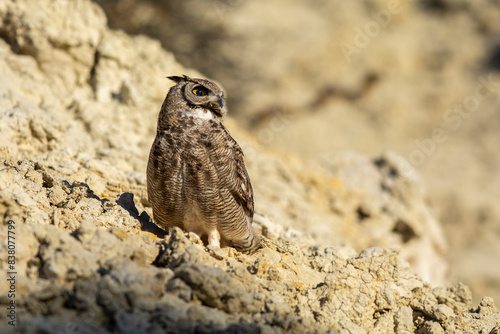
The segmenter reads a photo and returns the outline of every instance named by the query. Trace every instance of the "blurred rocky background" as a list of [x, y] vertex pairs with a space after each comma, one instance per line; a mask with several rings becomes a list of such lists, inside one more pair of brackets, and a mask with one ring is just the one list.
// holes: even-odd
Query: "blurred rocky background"
[[266, 147], [296, 154], [313, 161], [327, 157], [334, 152], [352, 149], [375, 157], [389, 148], [403, 156], [422, 174], [429, 193], [432, 209], [443, 225], [445, 238], [449, 245], [447, 257], [451, 267], [447, 277], [452, 281], [464, 281], [479, 295], [488, 294], [500, 299], [500, 176], [500, 2], [496, 0], [460, 1], [449, 0], [391, 1], [378, 0], [350, 1], [284, 1], [260, 2], [240, 0], [181, 1], [97, 0], [107, 13], [110, 26], [135, 34], [144, 34], [159, 39], [164, 47], [173, 52], [179, 62], [221, 82], [228, 91], [230, 114]]
[[[500, 316], [492, 298], [497, 296], [498, 232], [494, 199], [498, 189], [495, 123], [498, 83], [494, 4], [431, 2], [366, 2], [354, 4], [280, 2], [265, 3], [204, 1], [164, 2], [130, 1], [102, 2], [110, 19], [99, 5], [89, 0], [9, 0], [0, 2], [0, 269], [9, 270], [7, 230], [16, 231], [16, 298], [3, 293], [12, 288], [8, 280], [0, 279], [0, 304], [3, 311], [15, 299], [19, 332], [65, 333], [152, 332], [282, 333], [286, 332], [389, 333], [497, 332]], [[243, 148], [256, 197], [255, 227], [264, 237], [265, 248], [248, 257], [228, 248], [216, 252], [207, 250], [196, 236], [175, 230], [168, 234], [154, 226], [146, 193], [145, 164], [155, 132], [158, 110], [171, 83], [165, 77], [176, 73], [217, 79], [228, 92], [230, 117], [224, 121]], [[13, 328], [2, 321], [0, 331]]]

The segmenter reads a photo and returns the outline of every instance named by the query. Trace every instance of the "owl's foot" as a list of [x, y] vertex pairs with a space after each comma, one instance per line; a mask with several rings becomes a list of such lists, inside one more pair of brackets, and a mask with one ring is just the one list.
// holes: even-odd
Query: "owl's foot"
[[216, 248], [220, 248], [220, 236], [219, 232], [215, 229], [211, 231], [210, 231], [208, 235], [208, 245], [211, 247]]

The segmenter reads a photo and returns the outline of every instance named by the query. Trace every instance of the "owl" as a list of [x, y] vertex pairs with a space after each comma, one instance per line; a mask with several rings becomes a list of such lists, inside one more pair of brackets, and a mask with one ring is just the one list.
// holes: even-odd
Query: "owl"
[[177, 83], [169, 91], [159, 113], [156, 136], [150, 152], [147, 169], [147, 185], [148, 197], [153, 209], [153, 219], [160, 228], [167, 229], [177, 226], [188, 232], [195, 232], [212, 247], [231, 246], [244, 253], [252, 253], [260, 247], [260, 240], [252, 228], [254, 208], [253, 191], [243, 158], [243, 151], [223, 124], [223, 119], [227, 112], [223, 92], [219, 86], [209, 80], [193, 78], [184, 75], [167, 77]]

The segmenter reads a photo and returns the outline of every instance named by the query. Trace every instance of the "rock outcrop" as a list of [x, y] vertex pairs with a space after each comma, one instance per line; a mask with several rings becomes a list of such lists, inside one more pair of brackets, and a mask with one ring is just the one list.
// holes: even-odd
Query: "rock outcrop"
[[[194, 333], [204, 332], [237, 333], [327, 332], [354, 333], [378, 332], [393, 333], [491, 332], [500, 320], [500, 316], [491, 298], [485, 297], [477, 308], [471, 305], [471, 291], [461, 283], [450, 288], [436, 287], [436, 283], [442, 283], [447, 266], [443, 258], [446, 248], [439, 225], [426, 202], [426, 193], [415, 171], [399, 156], [389, 151], [372, 160], [353, 152], [336, 152], [316, 164], [266, 150], [230, 119], [226, 121], [244, 149], [256, 196], [255, 226], [263, 236], [265, 247], [250, 257], [230, 249], [208, 250], [197, 236], [175, 229], [167, 234], [154, 226], [146, 196], [145, 165], [155, 130], [157, 113], [169, 85], [164, 77], [171, 74], [201, 75], [180, 65], [155, 40], [108, 29], [103, 11], [91, 1], [29, 0], [0, 2], [0, 155], [1, 258], [7, 257], [9, 225], [15, 232], [15, 266], [1, 260], [2, 272], [15, 271], [16, 327], [2, 321], [0, 328], [23, 332], [75, 333], [142, 332]], [[0, 304], [4, 311], [13, 299], [3, 292], [12, 288], [6, 279], [0, 280]]]

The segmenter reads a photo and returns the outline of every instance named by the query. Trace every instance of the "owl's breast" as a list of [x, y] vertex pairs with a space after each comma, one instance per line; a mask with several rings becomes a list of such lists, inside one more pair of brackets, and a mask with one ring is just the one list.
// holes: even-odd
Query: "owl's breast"
[[153, 155], [157, 161], [152, 162], [158, 173], [154, 178], [162, 181], [155, 188], [162, 193], [162, 207], [159, 211], [168, 206], [169, 215], [182, 218], [175, 219], [178, 223], [181, 219], [184, 230], [206, 232], [208, 227], [215, 224], [226, 209], [227, 199], [231, 196], [227, 186], [228, 178], [233, 178], [233, 174], [227, 174], [231, 159], [233, 159], [233, 148], [226, 133], [218, 120], [206, 120], [189, 116], [179, 117], [158, 132], [153, 149]]

